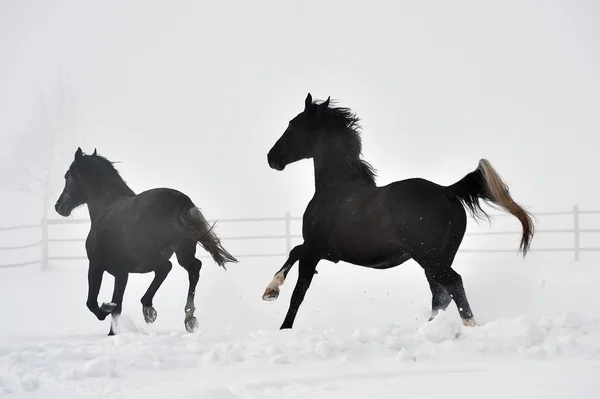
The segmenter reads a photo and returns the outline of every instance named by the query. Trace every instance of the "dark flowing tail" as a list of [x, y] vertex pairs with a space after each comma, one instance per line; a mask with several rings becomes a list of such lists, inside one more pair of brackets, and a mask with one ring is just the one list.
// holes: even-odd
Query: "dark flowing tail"
[[182, 232], [199, 243], [206, 251], [210, 253], [215, 262], [220, 266], [225, 268], [225, 263], [236, 263], [239, 261], [226, 250], [223, 247], [217, 235], [213, 230], [214, 224], [211, 226], [204, 217], [200, 210], [196, 207], [182, 211], [176, 224]]
[[463, 203], [474, 218], [481, 218], [485, 216], [489, 221], [489, 216], [481, 207], [479, 199], [482, 199], [490, 205], [503, 210], [513, 215], [519, 220], [522, 225], [522, 236], [519, 249], [525, 256], [529, 250], [534, 234], [534, 225], [532, 215], [513, 200], [509, 192], [509, 188], [492, 166], [489, 161], [485, 159], [481, 159], [476, 170], [468, 174], [459, 181], [448, 187], [449, 192], [456, 197]]

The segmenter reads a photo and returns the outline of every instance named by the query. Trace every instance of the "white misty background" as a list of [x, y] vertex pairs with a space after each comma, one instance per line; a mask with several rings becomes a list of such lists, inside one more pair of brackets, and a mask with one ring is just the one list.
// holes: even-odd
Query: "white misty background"
[[82, 145], [83, 135], [77, 131], [77, 112], [76, 99], [64, 76], [59, 73], [55, 83], [46, 91], [40, 90], [38, 99], [31, 112], [32, 118], [25, 129], [7, 138], [8, 144], [1, 155], [0, 164], [0, 183], [7, 192], [19, 192], [34, 198], [41, 215], [41, 246], [40, 261], [42, 271], [48, 267], [48, 220], [58, 193], [62, 190], [62, 178], [65, 171], [64, 167], [69, 161], [78, 145]]
[[[78, 145], [88, 154], [95, 149], [112, 161], [136, 193], [154, 187], [174, 187], [189, 195], [210, 219], [300, 216], [311, 198], [314, 188], [312, 163], [304, 160], [279, 173], [268, 168], [265, 155], [301, 108], [308, 91], [321, 100], [329, 96], [354, 110], [363, 121], [363, 156], [379, 170], [378, 184], [419, 176], [448, 186], [475, 168], [480, 157], [488, 158], [509, 185], [515, 200], [534, 212], [570, 211], [578, 203], [582, 211], [600, 208], [596, 171], [600, 169], [599, 147], [600, 109], [599, 2], [580, 0], [568, 2], [495, 2], [325, 1], [282, 2], [275, 0], [227, 3], [211, 0], [99, 2], [24, 0], [0, 3], [0, 103], [0, 159], [10, 161], [0, 209], [0, 227], [38, 223], [42, 217], [61, 219], [52, 208], [66, 170]], [[284, 223], [216, 224], [222, 236], [283, 234]], [[279, 253], [286, 247], [282, 239], [227, 243], [235, 253]], [[518, 236], [469, 237], [462, 248], [516, 248]], [[538, 234], [533, 248], [571, 246], [573, 234]], [[87, 226], [73, 224], [50, 227], [51, 238], [85, 238]], [[39, 239], [39, 229], [0, 235], [3, 246], [25, 244]], [[50, 255], [85, 255], [83, 243], [51, 243]], [[573, 216], [539, 218], [539, 229], [572, 229]], [[39, 258], [38, 248], [0, 253], [1, 263]], [[520, 227], [512, 217], [495, 218], [491, 231], [516, 231]], [[600, 220], [582, 215], [581, 228], [596, 229]], [[572, 252], [547, 253], [549, 260], [573, 260]], [[581, 246], [597, 246], [598, 234], [582, 235]], [[12, 192], [15, 183], [25, 182], [36, 194]], [[262, 259], [265, 269], [278, 268], [282, 259]], [[58, 86], [63, 86], [68, 106], [62, 108]], [[486, 222], [479, 226], [469, 219], [469, 229], [491, 229]], [[88, 214], [83, 206], [72, 217], [86, 219]], [[485, 262], [484, 255], [473, 255], [473, 263]], [[293, 222], [291, 230], [299, 235], [301, 223]], [[53, 146], [50, 133], [59, 133]]]

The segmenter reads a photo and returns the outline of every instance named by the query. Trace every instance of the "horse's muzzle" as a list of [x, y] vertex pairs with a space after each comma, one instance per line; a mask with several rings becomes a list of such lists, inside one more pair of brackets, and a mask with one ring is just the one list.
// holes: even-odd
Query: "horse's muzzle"
[[70, 216], [70, 213], [67, 208], [56, 203], [55, 207], [55, 211], [61, 216], [66, 217]]
[[285, 167], [285, 165], [281, 162], [279, 162], [273, 159], [274, 158], [270, 152], [267, 157], [268, 159], [268, 163], [271, 168], [276, 170], [279, 171], [283, 171]]
[[61, 196], [58, 200], [55, 205], [55, 211], [61, 216], [66, 217], [70, 216], [71, 211], [71, 207], [67, 205], [65, 199], [61, 194]]

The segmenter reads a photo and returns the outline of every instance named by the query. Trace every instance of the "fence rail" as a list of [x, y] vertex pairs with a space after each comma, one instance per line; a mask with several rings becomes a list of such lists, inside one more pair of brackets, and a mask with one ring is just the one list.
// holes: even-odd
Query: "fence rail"
[[[536, 230], [536, 234], [570, 234], [572, 238], [572, 246], [560, 247], [532, 248], [530, 252], [572, 252], [575, 261], [579, 261], [581, 252], [600, 252], [600, 247], [581, 247], [581, 234], [600, 233], [600, 228], [580, 228], [581, 215], [600, 215], [600, 210], [580, 210], [576, 204], [571, 210], [554, 212], [542, 212], [534, 213], [535, 217], [549, 217], [570, 215], [572, 219], [572, 228], [553, 228]], [[228, 219], [219, 219], [218, 223], [244, 223], [283, 222], [282, 234], [251, 235], [227, 236], [222, 237], [222, 241], [276, 240], [285, 243], [285, 252], [275, 253], [241, 254], [235, 256], [239, 258], [281, 257], [287, 256], [292, 247], [292, 240], [301, 239], [301, 235], [293, 234], [291, 224], [295, 221], [301, 221], [302, 217], [292, 217], [289, 212], [280, 217]], [[9, 251], [39, 247], [44, 248], [41, 252], [42, 256], [35, 260], [13, 263], [0, 264], [0, 269], [27, 266], [39, 264], [47, 265], [48, 261], [87, 260], [86, 256], [47, 256], [48, 245], [54, 243], [85, 243], [85, 237], [73, 238], [54, 238], [49, 236], [48, 231], [42, 232], [42, 240], [20, 245], [0, 246], [0, 254], [4, 251]], [[77, 225], [90, 224], [89, 220], [83, 219], [49, 219], [44, 223], [19, 226], [0, 227], [0, 233], [29, 229], [43, 229], [53, 225]], [[466, 236], [497, 236], [520, 235], [521, 231], [488, 231], [484, 232], [467, 232]], [[516, 253], [516, 249], [477, 249], [461, 248], [458, 253]], [[511, 216], [507, 214], [491, 215], [497, 217]]]

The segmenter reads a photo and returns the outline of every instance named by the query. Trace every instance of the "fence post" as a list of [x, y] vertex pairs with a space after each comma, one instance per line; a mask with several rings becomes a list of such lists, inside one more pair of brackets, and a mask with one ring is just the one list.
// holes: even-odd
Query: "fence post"
[[45, 214], [41, 222], [41, 255], [40, 262], [41, 270], [44, 271], [47, 269], [48, 263], [48, 220]]
[[286, 212], [285, 217], [285, 230], [286, 250], [286, 255], [287, 253], [288, 255], [292, 248], [291, 247], [291, 216], [289, 212]]
[[580, 234], [579, 217], [580, 213], [578, 204], [573, 206], [574, 223], [573, 227], [574, 231], [574, 257], [576, 262], [578, 262], [580, 258]]

